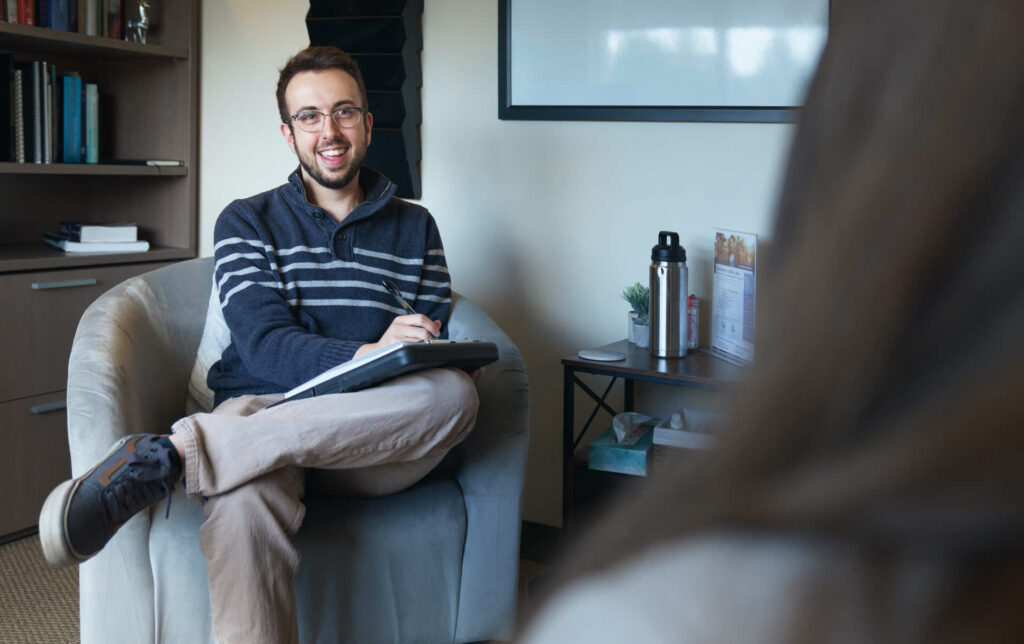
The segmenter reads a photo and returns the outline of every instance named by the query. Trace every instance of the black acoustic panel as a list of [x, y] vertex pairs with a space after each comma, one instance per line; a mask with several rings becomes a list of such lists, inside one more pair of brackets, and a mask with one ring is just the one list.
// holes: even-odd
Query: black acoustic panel
[[377, 18], [337, 18], [307, 19], [307, 27], [311, 42], [330, 42], [335, 46], [351, 54], [364, 53], [400, 53], [406, 45], [418, 51], [422, 49], [421, 30], [407, 28], [405, 18], [401, 16]]
[[[381, 131], [390, 132], [397, 130], [401, 133], [406, 151], [406, 156], [413, 161], [420, 161], [422, 157], [421, 141], [419, 135], [419, 130], [417, 125], [411, 122], [407, 122], [398, 128], [381, 128]], [[377, 131], [376, 126], [374, 130], [374, 137]]]
[[401, 92], [393, 91], [367, 91], [368, 104], [370, 111], [373, 115], [375, 126], [397, 128], [408, 122], [418, 125], [422, 122], [422, 113], [418, 87], [407, 84]]
[[406, 117], [406, 110], [401, 92], [394, 91], [392, 92], [367, 92], [368, 106], [374, 118], [374, 127], [393, 128], [400, 128]]
[[410, 121], [418, 125], [422, 123], [422, 118], [421, 97], [420, 93], [422, 83], [419, 85], [408, 84], [404, 86], [401, 92], [406, 114], [406, 120]]
[[398, 15], [406, 11], [410, 11], [421, 15], [423, 8], [422, 0], [311, 0], [307, 18], [348, 17]]
[[407, 60], [402, 54], [355, 54], [351, 57], [356, 60], [362, 73], [367, 91], [401, 91], [404, 84], [408, 83], [415, 87], [422, 86], [422, 73], [419, 65], [418, 55], [411, 56], [413, 60]]
[[367, 164], [383, 172], [399, 185], [398, 196], [420, 198], [419, 161], [422, 155], [418, 126], [422, 118], [419, 87], [423, 84], [419, 53], [423, 46], [421, 17], [423, 0], [312, 0], [306, 21], [311, 45], [331, 45], [350, 53], [359, 65], [366, 85], [368, 106], [374, 117], [373, 139], [367, 154]]
[[418, 161], [410, 158], [406, 155], [406, 140], [401, 130], [387, 129], [378, 130], [375, 128], [372, 135], [372, 141], [367, 151], [366, 164], [378, 170], [397, 184], [398, 188], [397, 193], [398, 197], [413, 198], [419, 198], [421, 191]]

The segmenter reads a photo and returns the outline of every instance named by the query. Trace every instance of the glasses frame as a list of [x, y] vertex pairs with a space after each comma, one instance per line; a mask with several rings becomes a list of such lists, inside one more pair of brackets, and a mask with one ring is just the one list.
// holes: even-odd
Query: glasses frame
[[[368, 111], [367, 107], [358, 107], [344, 106], [336, 109], [328, 114], [318, 110], [303, 110], [289, 117], [289, 120], [298, 124], [297, 118], [303, 114], [315, 113], [321, 116], [319, 127], [313, 130], [307, 130], [299, 124], [299, 129], [305, 132], [314, 133], [322, 131], [327, 118], [329, 115], [334, 125], [342, 129], [351, 129], [357, 127], [363, 122]], [[353, 125], [342, 125], [335, 120], [334, 114], [342, 110], [354, 111], [359, 114], [356, 121]]]

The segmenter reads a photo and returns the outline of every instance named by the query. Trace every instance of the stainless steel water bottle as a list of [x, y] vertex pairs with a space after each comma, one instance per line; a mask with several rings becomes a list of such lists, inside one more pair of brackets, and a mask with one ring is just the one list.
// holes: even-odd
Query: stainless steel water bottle
[[657, 244], [652, 249], [652, 261], [650, 269], [650, 349], [653, 356], [665, 358], [685, 357], [687, 350], [687, 310], [688, 274], [685, 249], [679, 244], [678, 234], [674, 232], [660, 231]]

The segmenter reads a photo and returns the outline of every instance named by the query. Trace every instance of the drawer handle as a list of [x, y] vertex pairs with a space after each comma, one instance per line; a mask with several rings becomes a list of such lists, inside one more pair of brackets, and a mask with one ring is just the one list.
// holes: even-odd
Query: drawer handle
[[83, 286], [89, 286], [97, 284], [97, 280], [93, 278], [87, 278], [83, 279], [52, 282], [32, 283], [30, 287], [34, 290], [43, 290], [50, 289], [67, 288]]
[[61, 401], [38, 405], [30, 406], [30, 412], [34, 414], [41, 414], [64, 409], [67, 407], [66, 399]]

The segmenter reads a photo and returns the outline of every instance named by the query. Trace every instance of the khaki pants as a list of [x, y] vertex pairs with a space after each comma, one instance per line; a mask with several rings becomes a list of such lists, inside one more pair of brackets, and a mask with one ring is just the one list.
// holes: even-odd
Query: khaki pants
[[305, 399], [265, 409], [282, 395], [244, 396], [225, 401], [212, 412], [197, 414], [177, 421], [172, 430], [185, 441], [185, 491], [205, 497], [205, 521], [200, 530], [200, 544], [208, 569], [213, 625], [218, 642], [296, 642], [298, 637], [293, 586], [300, 559], [289, 537], [299, 529], [304, 515], [305, 468], [316, 468], [310, 479], [330, 494], [372, 496], [394, 493], [411, 485], [428, 473], [474, 426], [478, 404], [474, 382], [463, 372], [450, 369], [432, 369], [409, 374], [364, 391]]

